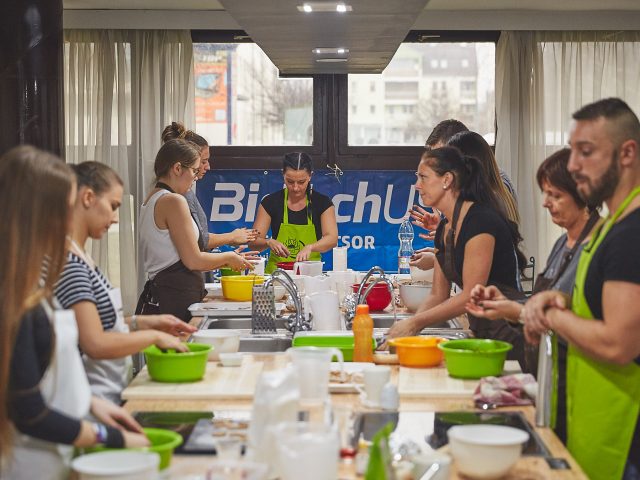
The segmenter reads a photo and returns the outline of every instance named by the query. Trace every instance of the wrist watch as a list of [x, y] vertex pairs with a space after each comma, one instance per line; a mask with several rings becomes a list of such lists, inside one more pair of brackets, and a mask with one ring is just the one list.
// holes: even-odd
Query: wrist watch
[[139, 327], [138, 328], [137, 315], [132, 315], [131, 319], [130, 326], [131, 331], [138, 331]]
[[94, 423], [93, 426], [97, 444], [102, 444], [102, 445], [106, 444], [107, 438], [108, 433], [105, 425], [98, 423]]

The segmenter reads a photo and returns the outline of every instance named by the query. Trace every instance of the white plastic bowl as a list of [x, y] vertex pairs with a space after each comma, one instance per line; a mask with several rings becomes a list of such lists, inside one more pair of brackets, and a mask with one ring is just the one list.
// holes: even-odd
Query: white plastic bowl
[[207, 344], [213, 346], [213, 348], [209, 353], [208, 357], [209, 361], [218, 361], [220, 353], [233, 353], [239, 351], [240, 337], [241, 333], [237, 330], [223, 329], [207, 329], [203, 330], [199, 330], [192, 335], [194, 342]]
[[402, 284], [399, 287], [400, 298], [406, 307], [410, 312], [415, 312], [427, 297], [431, 291], [431, 285], [424, 285]]
[[471, 478], [478, 479], [494, 479], [502, 477], [510, 470], [520, 457], [522, 452], [522, 445], [529, 440], [529, 434], [522, 430], [511, 427], [492, 425], [462, 425], [452, 427], [447, 431], [451, 453], [456, 463], [459, 472]]
[[78, 475], [79, 480], [103, 480], [107, 479], [128, 480], [154, 480], [158, 478], [158, 469], [160, 461], [160, 457], [157, 453], [151, 452], [132, 451], [124, 450], [122, 451], [110, 451], [93, 453], [81, 456], [72, 461], [72, 468]]
[[275, 300], [283, 300], [287, 293], [286, 288], [281, 285], [274, 285], [274, 296]]
[[220, 353], [219, 355], [220, 361], [224, 367], [236, 367], [242, 365], [242, 354], [237, 352], [238, 353]]
[[432, 268], [428, 270], [423, 270], [415, 266], [410, 266], [410, 272], [411, 280], [415, 282], [420, 281], [424, 281], [433, 282], [433, 277], [434, 269]]

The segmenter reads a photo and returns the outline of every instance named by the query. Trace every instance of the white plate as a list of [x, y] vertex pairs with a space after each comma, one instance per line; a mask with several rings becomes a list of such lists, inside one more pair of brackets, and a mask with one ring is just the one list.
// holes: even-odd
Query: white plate
[[[359, 393], [355, 383], [337, 383], [329, 382], [329, 391], [332, 393]], [[344, 371], [348, 373], [362, 373], [365, 368], [374, 364], [371, 363], [362, 362], [344, 362]], [[340, 366], [339, 362], [331, 362], [331, 371], [340, 372]]]

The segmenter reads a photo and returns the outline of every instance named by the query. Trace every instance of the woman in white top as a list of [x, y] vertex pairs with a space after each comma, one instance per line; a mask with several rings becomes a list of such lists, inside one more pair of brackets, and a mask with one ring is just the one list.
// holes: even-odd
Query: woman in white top
[[160, 348], [171, 348], [183, 351], [187, 349], [176, 336], [185, 333], [190, 333], [196, 329], [171, 315], [159, 315], [123, 317], [120, 288], [114, 288], [84, 248], [87, 239], [100, 240], [112, 225], [118, 221], [118, 210], [122, 202], [123, 182], [115, 171], [106, 165], [98, 162], [85, 162], [73, 166], [78, 181], [78, 193], [74, 208], [73, 232], [66, 264], [55, 289], [55, 293], [63, 308], [71, 309], [75, 312], [79, 333], [79, 345], [83, 355], [83, 360], [92, 391], [96, 395], [119, 404], [121, 392], [129, 382], [131, 370], [130, 356], [151, 345], [156, 345]]
[[139, 228], [140, 250], [149, 279], [139, 300], [136, 313], [170, 313], [186, 322], [190, 320], [189, 306], [202, 300], [205, 294], [202, 272], [228, 266], [236, 270], [253, 268], [249, 260], [254, 259], [251, 254], [241, 255], [235, 252], [214, 253], [202, 252], [198, 244], [199, 230], [190, 212], [184, 193], [191, 188], [199, 173], [201, 157], [199, 146], [179, 138], [164, 143], [156, 157], [154, 168], [157, 181], [141, 208]]

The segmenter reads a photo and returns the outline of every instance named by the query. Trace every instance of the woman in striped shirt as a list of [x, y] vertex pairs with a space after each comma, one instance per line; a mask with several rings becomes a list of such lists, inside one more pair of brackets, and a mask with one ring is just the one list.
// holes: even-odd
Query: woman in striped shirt
[[63, 307], [74, 310], [78, 325], [80, 346], [86, 371], [94, 394], [116, 402], [120, 402], [120, 393], [130, 380], [130, 356], [151, 345], [185, 351], [185, 347], [177, 337], [182, 334], [190, 333], [196, 329], [171, 315], [154, 315], [123, 318], [120, 290], [113, 287], [84, 248], [87, 239], [99, 240], [118, 219], [117, 211], [122, 202], [123, 184], [117, 173], [104, 164], [96, 162], [85, 162], [74, 166], [78, 183], [78, 193], [74, 209], [73, 230], [67, 262], [56, 286], [55, 294]]

